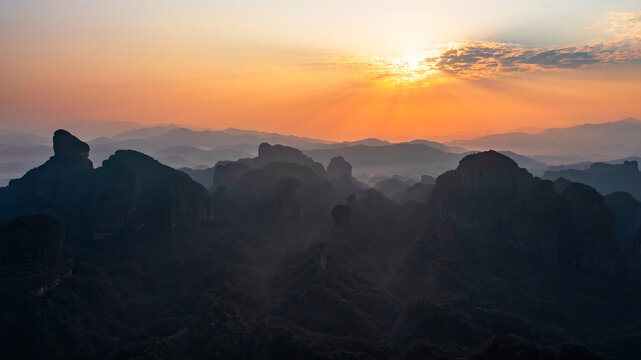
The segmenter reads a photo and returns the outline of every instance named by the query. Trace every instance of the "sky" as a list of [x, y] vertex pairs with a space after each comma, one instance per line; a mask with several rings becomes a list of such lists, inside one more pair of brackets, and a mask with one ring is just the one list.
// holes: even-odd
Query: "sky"
[[327, 0], [320, 2], [286, 0], [180, 1], [0, 0], [0, 125], [14, 129], [76, 123], [103, 129], [106, 122], [180, 125], [215, 129], [234, 127], [337, 140], [375, 137], [393, 140], [415, 138], [450, 139], [523, 129], [538, 129], [617, 120], [628, 117], [641, 118], [641, 2], [624, 0], [421, 1]]

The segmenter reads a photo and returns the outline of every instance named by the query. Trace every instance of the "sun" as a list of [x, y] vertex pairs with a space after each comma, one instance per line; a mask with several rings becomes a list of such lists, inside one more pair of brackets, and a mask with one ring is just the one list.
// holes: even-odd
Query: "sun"
[[440, 72], [436, 66], [436, 60], [439, 57], [434, 57], [433, 54], [425, 52], [420, 54], [400, 57], [391, 57], [379, 59], [376, 66], [381, 74], [380, 78], [384, 80], [383, 84], [398, 87], [410, 87], [423, 86], [431, 84], [438, 80], [436, 75]]
[[441, 56], [447, 48], [446, 46], [433, 46], [435, 47], [426, 48], [421, 52], [417, 54], [399, 57], [385, 56], [349, 55], [333, 57], [328, 62], [335, 64], [346, 64], [352, 69], [358, 69], [364, 72], [369, 80], [377, 86], [382, 87], [410, 88], [428, 86], [438, 83], [448, 81], [447, 77], [443, 76], [440, 64]]

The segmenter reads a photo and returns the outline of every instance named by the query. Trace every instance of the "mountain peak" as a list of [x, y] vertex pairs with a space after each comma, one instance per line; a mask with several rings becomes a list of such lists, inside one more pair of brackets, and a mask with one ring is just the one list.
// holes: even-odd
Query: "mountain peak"
[[53, 141], [54, 155], [62, 157], [77, 158], [87, 159], [89, 154], [90, 149], [89, 145], [67, 131], [62, 129], [60, 129], [54, 132]]

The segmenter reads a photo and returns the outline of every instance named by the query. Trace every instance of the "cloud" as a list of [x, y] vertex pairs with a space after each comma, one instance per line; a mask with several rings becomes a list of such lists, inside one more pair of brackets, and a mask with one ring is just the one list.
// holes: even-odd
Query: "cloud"
[[440, 55], [436, 64], [437, 69], [452, 76], [460, 78], [480, 78], [514, 72], [575, 69], [595, 64], [618, 63], [632, 62], [641, 60], [641, 40], [623, 41], [547, 49], [535, 48], [527, 48], [512, 44], [479, 41], [459, 43], [452, 48], [445, 51]]
[[327, 59], [328, 63], [349, 69], [373, 81], [387, 85], [405, 87], [425, 86], [454, 79], [483, 79], [525, 72], [552, 71], [578, 69], [598, 64], [612, 64], [641, 63], [641, 12], [607, 12], [600, 21], [596, 22], [594, 29], [599, 35], [599, 40], [589, 43], [579, 45], [550, 48], [537, 48], [527, 47], [517, 44], [486, 41], [459, 41], [427, 48], [423, 53], [414, 56], [398, 57], [371, 57], [360, 55], [345, 55], [333, 56]]
[[597, 22], [596, 27], [600, 33], [607, 36], [611, 39], [617, 40], [636, 39], [641, 39], [641, 11], [636, 12], [610, 12], [605, 15], [603, 19]]
[[587, 45], [552, 48], [529, 48], [516, 44], [482, 41], [463, 41], [432, 47], [420, 55], [397, 58], [392, 57], [340, 56], [331, 58], [334, 63], [364, 72], [371, 79], [388, 85], [403, 86], [423, 86], [454, 79], [481, 79], [523, 72], [549, 71], [581, 68], [596, 64], [615, 64], [641, 62], [641, 39], [626, 40], [597, 43]]

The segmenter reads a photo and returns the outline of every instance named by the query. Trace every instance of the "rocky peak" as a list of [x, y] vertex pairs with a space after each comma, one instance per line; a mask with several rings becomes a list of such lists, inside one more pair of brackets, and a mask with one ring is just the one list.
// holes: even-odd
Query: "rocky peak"
[[518, 167], [517, 163], [508, 157], [495, 151], [482, 152], [466, 156], [459, 162], [459, 166], [454, 170], [446, 172], [437, 178], [434, 190], [435, 196], [444, 195], [451, 192], [451, 195], [458, 195], [470, 192], [497, 192], [509, 197], [526, 188], [533, 183], [533, 176], [524, 169]]
[[430, 202], [433, 207], [454, 217], [461, 223], [468, 223], [473, 227], [484, 226], [501, 212], [509, 208], [533, 189], [535, 182], [535, 178], [524, 169], [518, 167], [517, 163], [508, 157], [495, 151], [487, 151], [466, 156], [461, 160], [457, 169], [446, 172], [437, 178], [434, 188], [430, 195]]
[[317, 174], [322, 177], [325, 177], [325, 170], [322, 164], [318, 163], [298, 149], [291, 147], [278, 144], [274, 145], [270, 145], [269, 143], [260, 143], [258, 151], [258, 157], [250, 159], [240, 159], [238, 162], [245, 164], [252, 168], [261, 168], [275, 162], [283, 162], [296, 164], [306, 166], [312, 169]]
[[58, 157], [88, 159], [90, 149], [89, 145], [67, 131], [61, 129], [54, 132], [53, 141], [54, 155]]
[[350, 223], [351, 217], [351, 208], [347, 205], [341, 204], [336, 206], [332, 209], [331, 213], [333, 221], [334, 228], [338, 230], [344, 230], [348, 228]]
[[332, 179], [351, 178], [352, 176], [352, 165], [348, 162], [341, 156], [337, 156], [332, 158], [327, 168], [327, 174], [328, 178]]
[[464, 157], [459, 163], [457, 170], [469, 186], [474, 187], [482, 187], [500, 179], [520, 177], [528, 173], [523, 169], [519, 168], [516, 162], [507, 156], [492, 150], [485, 152], [481, 152]]

